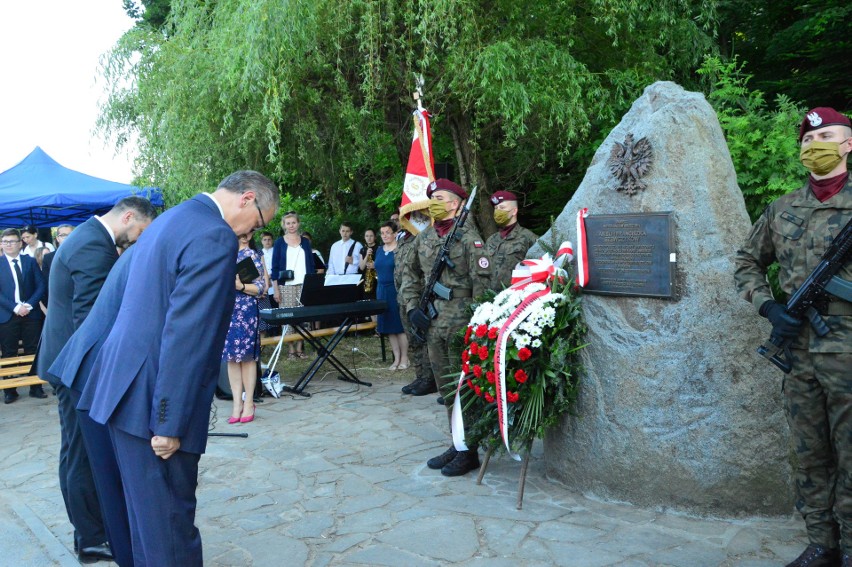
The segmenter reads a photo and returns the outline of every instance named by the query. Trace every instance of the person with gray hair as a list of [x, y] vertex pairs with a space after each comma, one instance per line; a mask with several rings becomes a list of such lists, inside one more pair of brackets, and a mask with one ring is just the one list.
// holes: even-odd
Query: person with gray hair
[[212, 194], [200, 194], [161, 214], [133, 247], [125, 287], [108, 281], [97, 300], [117, 305], [116, 317], [92, 366], [77, 410], [88, 411], [92, 420], [107, 427], [125, 496], [135, 565], [203, 566], [201, 536], [195, 524], [196, 494], [199, 458], [206, 448], [210, 411], [220, 369], [220, 360], [235, 301], [237, 236], [263, 228], [276, 212], [279, 200], [277, 186], [257, 171], [239, 171], [227, 177]]

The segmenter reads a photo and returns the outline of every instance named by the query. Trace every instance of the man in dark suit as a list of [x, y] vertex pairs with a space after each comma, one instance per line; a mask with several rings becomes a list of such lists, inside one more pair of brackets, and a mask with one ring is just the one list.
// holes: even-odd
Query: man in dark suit
[[206, 445], [210, 409], [218, 377], [222, 350], [234, 303], [237, 236], [264, 226], [275, 214], [279, 199], [276, 185], [257, 172], [239, 171], [224, 179], [214, 193], [199, 195], [162, 214], [135, 244], [124, 291], [113, 285], [103, 287], [100, 301], [112, 301], [115, 295], [122, 295], [120, 310], [93, 366], [79, 407], [88, 407], [91, 419], [108, 426], [119, 466], [129, 516], [135, 565], [203, 565], [200, 533], [194, 525], [198, 463]]
[[[88, 456], [77, 417], [76, 406], [80, 398], [47, 371], [70, 337], [87, 317], [110, 270], [118, 259], [117, 247], [125, 248], [134, 242], [157, 215], [149, 200], [134, 195], [120, 200], [106, 215], [93, 217], [78, 227], [56, 252], [51, 266], [50, 291], [50, 305], [41, 338], [37, 360], [38, 375], [52, 384], [57, 395], [61, 434], [59, 461], [59, 481], [68, 516], [75, 529], [75, 547], [81, 560], [111, 559], [126, 550], [127, 556], [120, 564], [133, 564], [128, 541], [115, 541], [111, 530], [106, 528]], [[113, 550], [105, 544], [109, 541]]]
[[[22, 242], [20, 232], [16, 229], [5, 229], [0, 237], [3, 251], [3, 258], [0, 262], [0, 354], [4, 358], [17, 357], [19, 341], [23, 343], [24, 354], [35, 354], [44, 317], [38, 305], [44, 293], [44, 282], [38, 265], [32, 257], [21, 254]], [[15, 401], [19, 396], [15, 388], [4, 389], [4, 403], [9, 404]], [[41, 385], [30, 386], [30, 397], [46, 398]]]

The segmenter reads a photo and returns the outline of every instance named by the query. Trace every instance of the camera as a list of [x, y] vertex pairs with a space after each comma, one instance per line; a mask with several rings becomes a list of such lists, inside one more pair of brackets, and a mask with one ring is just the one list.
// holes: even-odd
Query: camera
[[281, 278], [280, 276], [279, 280], [287, 281], [291, 281], [295, 278], [294, 271], [292, 270], [284, 270], [280, 272]]

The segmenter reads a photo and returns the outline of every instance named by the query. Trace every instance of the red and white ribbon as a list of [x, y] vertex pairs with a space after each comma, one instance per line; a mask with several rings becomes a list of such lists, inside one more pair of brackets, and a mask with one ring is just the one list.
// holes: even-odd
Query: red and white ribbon
[[589, 278], [588, 253], [586, 236], [585, 219], [589, 214], [588, 208], [581, 208], [577, 214], [577, 239], [578, 243], [577, 266], [577, 283], [580, 287], [584, 287], [588, 284]]
[[573, 260], [573, 249], [570, 241], [565, 241], [560, 246], [557, 252], [555, 261], [551, 260], [550, 254], [546, 254], [540, 259], [527, 259], [522, 261], [517, 269], [513, 270], [510, 287], [513, 289], [523, 289], [527, 285], [534, 282], [540, 282], [544, 283], [551, 280], [557, 276], [564, 276], [565, 274], [561, 267], [566, 263]]

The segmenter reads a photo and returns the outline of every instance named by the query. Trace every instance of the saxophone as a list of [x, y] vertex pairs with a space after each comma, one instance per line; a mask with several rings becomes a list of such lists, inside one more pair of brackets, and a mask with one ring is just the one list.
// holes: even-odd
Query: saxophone
[[[364, 274], [364, 293], [371, 293], [374, 291], [377, 280], [377, 274], [374, 267], [366, 267]], [[366, 256], [366, 262], [370, 264], [372, 257], [372, 249], [368, 248]]]

